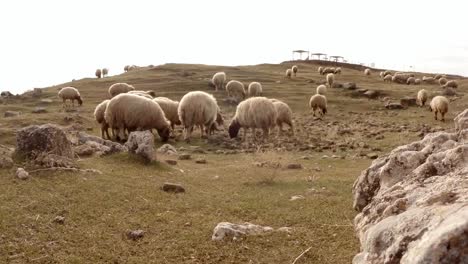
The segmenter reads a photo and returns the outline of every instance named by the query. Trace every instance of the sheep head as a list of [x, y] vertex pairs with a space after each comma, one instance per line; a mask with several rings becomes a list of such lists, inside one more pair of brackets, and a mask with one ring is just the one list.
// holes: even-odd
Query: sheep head
[[230, 138], [234, 138], [237, 137], [239, 131], [241, 127], [240, 123], [236, 120], [233, 120], [229, 126], [228, 130]]
[[169, 126], [166, 126], [160, 129], [157, 129], [158, 133], [158, 134], [160, 137], [162, 142], [167, 142], [169, 138], [170, 134], [170, 130]]
[[82, 97], [78, 97], [75, 99], [77, 99], [79, 106], [81, 106], [83, 102], [81, 98]]

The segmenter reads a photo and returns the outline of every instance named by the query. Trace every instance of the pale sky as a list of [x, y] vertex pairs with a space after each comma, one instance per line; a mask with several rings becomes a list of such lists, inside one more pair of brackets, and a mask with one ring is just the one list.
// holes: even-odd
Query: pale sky
[[196, 63], [222, 65], [245, 65], [265, 63], [277, 63], [291, 59], [291, 50], [302, 49], [347, 57], [349, 61], [369, 64], [374, 62], [377, 66], [409, 71], [411, 65], [418, 71], [438, 72], [468, 75], [468, 42], [466, 9], [468, 5], [463, 1], [413, 1], [405, 0], [383, 1], [352, 1], [348, 0], [320, 1], [305, 0], [301, 1], [215, 0], [171, 0], [165, 1], [121, 0], [76, 0], [15, 0], [0, 2], [0, 91], [8, 90], [16, 94], [35, 87], [44, 87], [86, 77], [93, 77], [95, 69], [109, 67], [111, 76], [122, 72], [124, 65], [133, 64], [142, 66], [170, 63]]

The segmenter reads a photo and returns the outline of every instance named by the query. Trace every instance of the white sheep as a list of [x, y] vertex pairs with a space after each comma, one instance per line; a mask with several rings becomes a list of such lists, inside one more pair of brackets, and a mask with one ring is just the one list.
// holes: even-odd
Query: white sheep
[[97, 69], [95, 72], [95, 76], [98, 78], [101, 78], [102, 74], [101, 69]]
[[422, 81], [426, 83], [430, 83], [431, 84], [435, 82], [435, 78], [431, 77], [429, 77], [423, 76]]
[[226, 89], [228, 96], [237, 98], [241, 100], [245, 99], [246, 95], [244, 84], [236, 80], [230, 80], [226, 85]]
[[248, 87], [248, 93], [250, 97], [261, 96], [263, 92], [262, 85], [258, 82], [251, 82]]
[[364, 71], [364, 73], [366, 76], [370, 76], [371, 74], [371, 70], [368, 68], [367, 67]]
[[450, 80], [446, 82], [443, 86], [444, 87], [458, 88], [458, 83], [454, 80]]
[[285, 103], [279, 100], [275, 99], [270, 99], [270, 101], [274, 103], [273, 104], [276, 110], [277, 114], [276, 125], [278, 126], [279, 130], [279, 134], [283, 134], [283, 124], [287, 124], [290, 128], [292, 132], [292, 134], [294, 134], [294, 130], [292, 120], [292, 111], [289, 106]]
[[215, 90], [222, 89], [224, 88], [224, 84], [226, 80], [226, 76], [225, 72], [219, 72], [215, 74], [214, 74], [212, 78], [212, 82], [215, 86]]
[[403, 73], [395, 73], [392, 78], [392, 81], [401, 84], [407, 84], [407, 80], [412, 77], [411, 75]]
[[383, 79], [385, 83], [386, 82], [392, 82], [392, 80], [393, 76], [389, 74], [390, 75], [385, 75]]
[[290, 79], [292, 75], [292, 70], [291, 69], [287, 69], [285, 73], [286, 77]]
[[235, 115], [232, 120], [229, 126], [228, 130], [230, 138], [237, 137], [240, 128], [244, 128], [244, 141], [246, 138], [247, 130], [252, 129], [253, 138], [255, 139], [255, 131], [257, 127], [263, 130], [263, 137], [267, 138], [270, 132], [270, 129], [276, 125], [277, 117], [277, 112], [273, 103], [268, 99], [264, 97], [254, 97], [246, 100], [240, 103], [237, 107]]
[[323, 75], [331, 73], [334, 73], [335, 71], [336, 70], [332, 67], [325, 67], [322, 72], [322, 76]]
[[433, 113], [434, 111], [435, 119], [436, 121], [437, 119], [437, 114], [440, 113], [441, 117], [441, 121], [445, 121], [444, 117], [447, 112], [448, 112], [449, 102], [447, 98], [443, 96], [437, 96], [433, 98], [430, 104], [430, 109]]
[[342, 71], [341, 67], [337, 67], [334, 72], [334, 74], [341, 74]]
[[438, 80], [443, 77], [441, 74], [436, 74], [434, 77], [435, 80]]
[[428, 92], [424, 89], [420, 89], [422, 90], [418, 91], [417, 96], [417, 104], [421, 107], [423, 107], [425, 104], [428, 98]]
[[382, 70], [379, 74], [380, 78], [384, 79], [382, 78], [384, 78], [384, 73]]
[[[170, 126], [169, 122], [166, 118], [162, 109], [156, 102], [147, 98], [135, 95], [123, 93], [116, 96], [108, 102], [105, 112], [105, 119], [111, 129], [112, 129], [114, 136], [117, 136], [121, 140], [126, 138], [125, 133], [125, 129], [129, 132], [156, 129], [163, 143], [169, 139], [170, 131]], [[113, 132], [117, 130], [117, 134]]]
[[416, 81], [415, 77], [409, 77], [406, 82], [407, 84], [408, 85], [413, 84], [414, 86], [415, 82], [415, 79]]
[[325, 95], [327, 91], [327, 87], [324, 85], [319, 85], [318, 87], [317, 85], [316, 92], [318, 94]]
[[149, 99], [153, 99], [153, 96], [147, 92], [146, 91], [136, 90], [132, 90], [127, 92], [128, 94], [132, 94], [144, 97]]
[[79, 92], [76, 88], [72, 87], [64, 87], [58, 92], [58, 96], [63, 100], [63, 108], [65, 108], [67, 107], [66, 102], [66, 100], [70, 100], [72, 103], [72, 107], [74, 107], [74, 101], [77, 100], [79, 106], [81, 106], [83, 102], [81, 96]]
[[113, 97], [119, 94], [124, 93], [135, 90], [135, 89], [133, 86], [126, 83], [115, 83], [109, 87], [108, 92], [111, 97]]
[[139, 67], [135, 65], [131, 65], [128, 67], [128, 71], [129, 71], [135, 70]]
[[388, 76], [386, 75], [391, 75], [392, 73], [392, 72], [388, 70], [384, 70], [386, 71], [383, 71], [383, 77]]
[[319, 67], [318, 68], [318, 73], [322, 75], [323, 73], [323, 67], [321, 66]]
[[107, 137], [107, 139], [111, 139], [111, 137], [109, 135], [108, 130], [109, 126], [105, 119], [105, 111], [107, 107], [107, 105], [110, 100], [104, 100], [104, 101], [97, 105], [95, 109], [94, 114], [95, 119], [101, 126], [101, 135], [103, 139], [106, 139], [105, 134]]
[[417, 78], [416, 77], [414, 85], [415, 84], [416, 85], [420, 85], [421, 83], [421, 79]]
[[102, 71], [102, 77], [107, 77], [108, 75], [109, 70], [107, 68], [103, 68]]
[[195, 91], [187, 93], [183, 96], [179, 104], [178, 111], [179, 120], [184, 128], [184, 140], [189, 141], [195, 125], [201, 129], [201, 136], [203, 139], [205, 131], [209, 131], [212, 127], [213, 123], [217, 120], [219, 108], [216, 99], [210, 94], [200, 91]]
[[312, 96], [311, 97], [309, 101], [309, 105], [313, 110], [313, 116], [315, 116], [316, 110], [319, 110], [319, 112], [321, 115], [322, 116], [326, 114], [327, 112], [327, 100], [325, 96], [324, 95], [316, 94]]
[[326, 82], [330, 88], [331, 88], [334, 82], [334, 80], [335, 78], [333, 73], [328, 73], [330, 74], [327, 74], [326, 78]]
[[439, 82], [440, 86], [443, 86], [448, 82], [446, 78], [441, 77], [440, 79], [439, 77]]
[[293, 73], [295, 77], [296, 77], [298, 70], [298, 66], [297, 65], [293, 65], [292, 68]]
[[178, 101], [174, 101], [166, 97], [157, 97], [152, 100], [154, 101], [159, 104], [159, 105], [162, 109], [164, 111], [165, 117], [169, 120], [172, 130], [174, 130], [175, 125], [181, 125], [181, 122], [178, 115], [178, 109], [179, 103]]

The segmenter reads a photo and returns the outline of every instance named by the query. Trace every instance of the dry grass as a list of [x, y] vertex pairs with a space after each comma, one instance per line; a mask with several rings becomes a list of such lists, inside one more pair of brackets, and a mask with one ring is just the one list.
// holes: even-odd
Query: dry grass
[[[352, 221], [355, 213], [352, 209], [351, 186], [358, 174], [371, 163], [366, 158], [353, 158], [360, 150], [348, 150], [326, 149], [322, 152], [261, 150], [251, 154], [219, 155], [211, 152], [192, 155], [207, 158], [208, 164], [195, 164], [193, 160], [180, 161], [176, 167], [158, 163], [145, 165], [139, 160], [124, 153], [101, 158], [84, 158], [79, 163], [81, 168], [101, 170], [103, 174], [81, 174], [66, 172], [38, 172], [28, 182], [13, 178], [13, 170], [0, 170], [0, 262], [17, 263], [290, 263], [307, 248], [312, 247], [297, 263], [349, 263], [358, 249], [358, 242], [354, 236]], [[14, 145], [14, 130], [26, 125], [52, 122], [64, 125], [79, 124], [98, 136], [99, 130], [92, 117], [94, 106], [107, 97], [107, 88], [114, 82], [125, 81], [143, 90], [153, 89], [160, 95], [177, 99], [190, 90], [208, 90], [206, 79], [217, 71], [224, 70], [231, 79], [237, 79], [245, 83], [255, 80], [263, 83], [266, 96], [282, 99], [292, 107], [296, 118], [310, 122], [315, 126], [326, 126], [328, 122], [337, 122], [358, 131], [373, 123], [379, 128], [383, 124], [414, 127], [423, 124], [444, 129], [452, 126], [451, 122], [442, 123], [434, 121], [430, 112], [415, 107], [388, 115], [381, 102], [351, 97], [349, 93], [340, 89], [329, 89], [329, 112], [324, 121], [313, 121], [306, 106], [309, 97], [317, 85], [307, 83], [308, 78], [317, 81], [325, 78], [316, 73], [316, 65], [299, 64], [298, 78], [290, 80], [283, 79], [284, 69], [292, 65], [268, 65], [229, 67], [167, 64], [153, 69], [144, 69], [103, 79], [86, 79], [61, 85], [73, 85], [81, 91], [85, 104], [77, 113], [61, 112], [61, 103], [56, 99], [57, 87], [47, 88], [41, 98], [52, 98], [55, 102], [48, 106], [49, 113], [36, 115], [29, 112], [37, 105], [37, 99], [16, 99], [0, 106], [0, 112], [7, 110], [22, 110], [23, 116], [1, 120], [0, 144]], [[285, 226], [293, 228], [292, 234], [276, 233], [250, 237], [243, 241], [215, 243], [211, 241], [212, 229], [221, 221], [238, 222], [247, 221], [276, 228]], [[360, 72], [343, 68], [343, 74], [337, 77], [337, 82], [354, 81], [361, 87], [381, 90], [393, 98], [416, 94], [417, 90], [424, 87], [434, 93], [438, 90], [437, 86], [413, 86], [385, 84], [375, 75], [367, 77]], [[385, 132], [382, 141], [364, 137], [359, 133], [342, 137], [351, 140], [365, 141], [372, 148], [381, 148], [383, 152], [417, 138], [417, 131], [405, 129], [400, 132]], [[184, 184], [187, 193], [175, 195], [162, 192], [159, 188], [166, 181]], [[452, 103], [448, 121], [468, 104], [465, 96]], [[226, 116], [232, 116], [235, 107], [223, 104], [224, 91], [214, 92]], [[125, 236], [126, 230], [143, 229], [146, 235], [139, 241], [128, 240]], [[325, 128], [320, 137], [331, 140], [338, 136], [335, 130]], [[217, 148], [196, 137], [190, 145], [197, 145], [204, 149]], [[291, 162], [303, 164], [303, 170], [286, 170], [283, 166]], [[57, 215], [66, 217], [63, 225], [52, 222]], [[345, 155], [346, 159], [321, 158], [332, 154]], [[288, 201], [292, 195], [304, 195], [304, 200]], [[462, 79], [460, 91], [464, 93], [468, 82]], [[178, 146], [190, 147], [186, 143], [172, 142]], [[349, 111], [365, 114], [356, 118]], [[349, 122], [365, 118], [367, 123]], [[307, 134], [305, 130], [298, 132], [298, 138]]]

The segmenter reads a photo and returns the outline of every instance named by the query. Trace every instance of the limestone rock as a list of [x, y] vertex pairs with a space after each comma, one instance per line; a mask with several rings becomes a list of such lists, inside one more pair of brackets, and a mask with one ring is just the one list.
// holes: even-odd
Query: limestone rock
[[171, 183], [165, 182], [167, 183], [164, 183], [161, 189], [166, 192], [179, 193], [183, 193], [185, 192], [185, 188], [182, 185], [178, 184]]
[[400, 99], [400, 104], [405, 107], [414, 106], [418, 105], [416, 103], [416, 98], [412, 97], [405, 97]]
[[5, 111], [4, 113], [4, 117], [16, 117], [21, 115], [21, 112], [15, 111]]
[[128, 149], [129, 152], [137, 155], [142, 157], [145, 161], [150, 162], [155, 160], [156, 156], [154, 146], [154, 138], [153, 134], [149, 131], [134, 131], [136, 132], [131, 132], [125, 145]]
[[301, 164], [297, 163], [291, 163], [287, 165], [286, 168], [289, 169], [302, 169], [303, 167]]
[[233, 240], [237, 240], [249, 235], [258, 235], [264, 233], [273, 231], [273, 228], [266, 226], [262, 226], [253, 224], [246, 222], [243, 224], [235, 224], [227, 222], [222, 222], [217, 224], [213, 231], [212, 240], [215, 241], [221, 241], [227, 239]]
[[25, 170], [22, 168], [18, 168], [15, 174], [18, 179], [25, 180], [29, 178], [29, 173]]
[[108, 140], [103, 139], [99, 137], [87, 134], [84, 132], [78, 132], [76, 139], [76, 144], [83, 145], [87, 145], [84, 147], [82, 147], [84, 152], [92, 152], [99, 156], [122, 152], [126, 152], [127, 148], [121, 144]]
[[131, 231], [127, 231], [126, 234], [127, 238], [133, 240], [138, 240], [142, 238], [143, 238], [144, 234], [144, 231], [142, 230], [133, 230]]
[[170, 165], [177, 165], [177, 160], [170, 159], [166, 159], [165, 162]]
[[180, 154], [178, 157], [179, 160], [189, 160], [191, 159], [191, 155], [189, 154], [187, 154], [183, 153], [185, 154]]
[[404, 106], [400, 103], [392, 103], [388, 102], [385, 106], [386, 109], [394, 110], [395, 109], [404, 109]]

